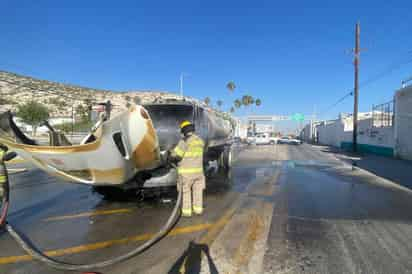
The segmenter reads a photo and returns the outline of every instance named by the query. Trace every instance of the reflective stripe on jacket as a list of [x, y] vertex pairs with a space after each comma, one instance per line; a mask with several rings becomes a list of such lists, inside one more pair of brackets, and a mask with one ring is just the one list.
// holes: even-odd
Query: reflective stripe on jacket
[[178, 172], [180, 175], [191, 174], [203, 174], [203, 159], [204, 143], [202, 139], [196, 135], [194, 134], [189, 136], [184, 140], [180, 140], [178, 144], [175, 148], [173, 152], [176, 156], [178, 156], [182, 159], [178, 166]]

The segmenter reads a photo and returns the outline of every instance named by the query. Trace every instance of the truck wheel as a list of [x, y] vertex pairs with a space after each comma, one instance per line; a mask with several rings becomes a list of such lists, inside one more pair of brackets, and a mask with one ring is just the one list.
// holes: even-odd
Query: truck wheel
[[275, 143], [272, 139], [269, 144], [272, 145], [276, 144]]
[[227, 146], [223, 151], [221, 154], [221, 161], [220, 172], [219, 172], [223, 178], [222, 179], [224, 180], [224, 184], [228, 187], [232, 185], [232, 169], [232, 151], [231, 146]]
[[220, 165], [221, 168], [226, 171], [230, 169], [232, 164], [232, 155], [231, 146], [226, 146], [221, 154]]

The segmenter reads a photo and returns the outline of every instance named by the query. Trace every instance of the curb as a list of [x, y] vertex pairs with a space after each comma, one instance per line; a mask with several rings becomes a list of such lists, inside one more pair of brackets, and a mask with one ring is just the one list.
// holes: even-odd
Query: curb
[[393, 188], [404, 191], [409, 192], [407, 193], [412, 194], [412, 190], [397, 183], [391, 180], [377, 175], [367, 170], [355, 165], [349, 163], [348, 164], [349, 160], [343, 159], [340, 156], [341, 154], [333, 152], [332, 154], [334, 158], [335, 158], [339, 161], [342, 162], [345, 168], [349, 168], [353, 171], [356, 171], [360, 173], [365, 176], [374, 177], [381, 182], [376, 181], [376, 183], [379, 183], [385, 186], [390, 186]]

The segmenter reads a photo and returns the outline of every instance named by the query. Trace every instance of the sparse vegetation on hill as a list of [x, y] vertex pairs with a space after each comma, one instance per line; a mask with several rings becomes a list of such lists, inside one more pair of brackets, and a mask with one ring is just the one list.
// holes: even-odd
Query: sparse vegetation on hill
[[[43, 80], [41, 80], [4, 71], [0, 71], [0, 113], [10, 109], [16, 113], [18, 105], [33, 101], [44, 104], [49, 109], [51, 117], [72, 116], [72, 109], [77, 110], [81, 110], [80, 105], [85, 109], [94, 103], [110, 100], [114, 106], [113, 111], [115, 113], [127, 108], [132, 102], [137, 103], [145, 103], [154, 100], [155, 97], [165, 94], [164, 92], [150, 91], [142, 91], [120, 92], [83, 87], [68, 84], [64, 84]], [[85, 113], [76, 113], [76, 116], [82, 117]]]

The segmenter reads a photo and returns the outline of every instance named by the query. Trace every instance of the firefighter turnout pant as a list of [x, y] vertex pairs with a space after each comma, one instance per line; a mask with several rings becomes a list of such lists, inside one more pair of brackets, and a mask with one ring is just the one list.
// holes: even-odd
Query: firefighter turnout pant
[[0, 147], [0, 198], [2, 198], [4, 193], [4, 184], [6, 183], [7, 177], [6, 169], [5, 165], [3, 161], [3, 157], [5, 154], [5, 153]]
[[180, 175], [179, 178], [180, 189], [183, 193], [182, 194], [182, 216], [188, 217], [192, 215], [192, 213], [199, 215], [203, 213], [203, 192], [205, 188], [205, 179], [203, 174], [194, 174], [190, 176], [186, 175]]

